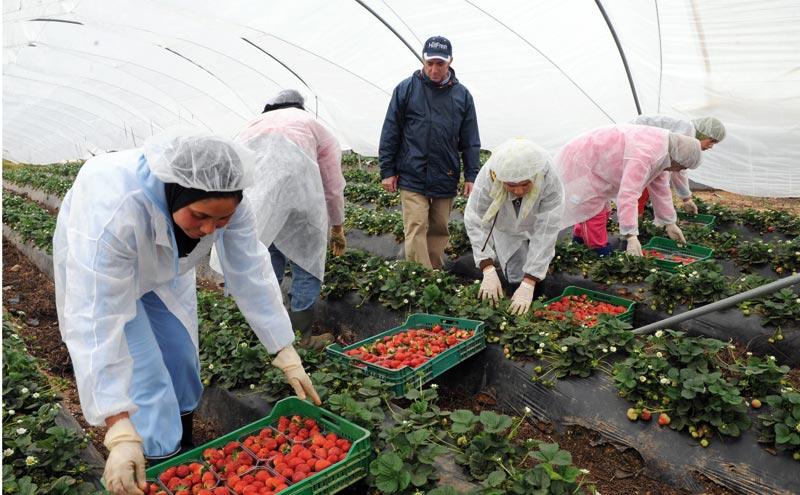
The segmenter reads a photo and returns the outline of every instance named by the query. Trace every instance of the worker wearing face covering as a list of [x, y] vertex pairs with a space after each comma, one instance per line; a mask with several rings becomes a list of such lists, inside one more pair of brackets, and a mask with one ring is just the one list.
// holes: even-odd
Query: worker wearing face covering
[[695, 139], [655, 127], [627, 124], [617, 124], [591, 130], [571, 140], [560, 150], [555, 159], [555, 166], [563, 182], [566, 196], [562, 227], [573, 226], [598, 214], [610, 200], [616, 202], [620, 233], [626, 237], [628, 254], [642, 256], [641, 244], [638, 240], [638, 199], [645, 188], [649, 187], [657, 226], [663, 226], [671, 239], [686, 242], [683, 234], [676, 224], [677, 218], [669, 185], [669, 172], [697, 168], [701, 161], [700, 142]]
[[503, 289], [497, 269], [502, 271], [512, 292], [510, 311], [515, 314], [523, 314], [527, 312], [535, 295], [542, 292], [541, 282], [545, 279], [549, 265], [555, 253], [555, 242], [560, 228], [564, 195], [562, 184], [552, 167], [551, 158], [545, 150], [526, 139], [512, 139], [498, 146], [478, 174], [464, 213], [464, 222], [472, 246], [475, 263], [484, 273], [478, 296], [493, 303], [503, 297]]
[[108, 427], [104, 443], [109, 451], [103, 478], [108, 489], [114, 495], [141, 494], [145, 484], [145, 459], [156, 464], [191, 446], [191, 415], [198, 404], [203, 388], [200, 380], [195, 265], [206, 257], [213, 243], [217, 247], [228, 286], [243, 314], [266, 349], [276, 355], [272, 364], [281, 369], [299, 397], [321, 402], [292, 345], [294, 336], [264, 244], [257, 241], [253, 214], [241, 192], [251, 181], [253, 160], [249, 152], [232, 141], [208, 134], [193, 133], [167, 133], [150, 138], [141, 149], [98, 156], [86, 162], [61, 205], [53, 240], [56, 298], [60, 330], [73, 362], [83, 414], [89, 424]]

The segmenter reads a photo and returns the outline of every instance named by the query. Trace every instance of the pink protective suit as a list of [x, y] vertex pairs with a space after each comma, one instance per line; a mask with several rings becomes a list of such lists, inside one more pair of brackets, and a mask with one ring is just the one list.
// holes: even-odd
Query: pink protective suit
[[593, 129], [571, 140], [560, 150], [555, 159], [555, 165], [564, 185], [566, 197], [562, 228], [580, 223], [598, 214], [610, 199], [616, 202], [620, 233], [638, 235], [638, 219], [637, 210], [638, 200], [645, 188], [649, 187], [655, 215], [655, 224], [661, 226], [675, 222], [677, 218], [669, 185], [670, 175], [664, 170], [670, 166], [669, 145], [669, 131], [659, 128], [628, 124], [619, 124]]
[[276, 134], [284, 136], [301, 148], [304, 153], [318, 164], [323, 187], [330, 225], [342, 225], [344, 218], [344, 199], [343, 194], [345, 183], [341, 168], [341, 146], [331, 131], [306, 111], [296, 108], [286, 108], [264, 113], [247, 123], [235, 138], [240, 142], [254, 136]]

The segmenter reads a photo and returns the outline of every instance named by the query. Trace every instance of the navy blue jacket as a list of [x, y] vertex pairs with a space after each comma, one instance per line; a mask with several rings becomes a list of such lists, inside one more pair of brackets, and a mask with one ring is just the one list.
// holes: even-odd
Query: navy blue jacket
[[394, 90], [382, 129], [379, 150], [379, 160], [382, 179], [398, 175], [398, 188], [422, 194], [429, 198], [450, 198], [457, 196], [457, 187], [461, 173], [460, 151], [463, 161], [464, 178], [466, 182], [475, 182], [480, 166], [479, 160], [480, 142], [476, 114], [473, 99], [467, 88], [460, 84], [451, 68], [449, 81], [442, 86], [430, 80], [421, 69], [400, 83]]

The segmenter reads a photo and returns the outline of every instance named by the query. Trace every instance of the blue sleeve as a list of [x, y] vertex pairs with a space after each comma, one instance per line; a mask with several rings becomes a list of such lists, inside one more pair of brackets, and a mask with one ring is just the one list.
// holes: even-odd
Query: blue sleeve
[[405, 105], [401, 96], [405, 93], [404, 89], [407, 85], [405, 81], [397, 86], [393, 92], [383, 125], [380, 138], [379, 149], [379, 160], [381, 179], [398, 175], [398, 169], [396, 161], [402, 141], [405, 112]]
[[466, 116], [461, 126], [459, 144], [459, 149], [462, 155], [465, 182], [475, 182], [480, 166], [480, 140], [476, 112], [473, 99], [470, 93], [466, 91]]

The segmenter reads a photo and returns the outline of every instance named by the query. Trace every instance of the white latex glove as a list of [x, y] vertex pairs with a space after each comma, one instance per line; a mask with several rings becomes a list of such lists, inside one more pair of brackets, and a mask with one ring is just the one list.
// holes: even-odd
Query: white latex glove
[[686, 241], [684, 236], [680, 228], [674, 223], [670, 223], [665, 226], [668, 235], [670, 239], [681, 242], [685, 243]]
[[109, 451], [103, 475], [103, 480], [109, 492], [113, 495], [143, 495], [146, 485], [145, 462], [142, 447], [142, 439], [136, 431], [129, 418], [123, 418], [118, 420], [108, 429], [103, 443]]
[[346, 245], [346, 239], [343, 231], [335, 231], [331, 229], [330, 241], [330, 245], [331, 249], [333, 255], [338, 257], [343, 255], [345, 253]]
[[688, 214], [693, 215], [697, 215], [698, 213], [698, 209], [696, 205], [693, 200], [689, 199], [688, 199], [684, 201], [683, 205], [684, 211]]
[[300, 358], [293, 346], [289, 345], [278, 352], [272, 363], [282, 371], [286, 377], [287, 381], [293, 388], [296, 394], [301, 400], [305, 400], [307, 395], [311, 397], [312, 401], [317, 405], [321, 405], [321, 401], [309, 377], [304, 369]]
[[527, 313], [530, 308], [533, 297], [535, 287], [535, 283], [533, 284], [526, 281], [523, 281], [514, 293], [511, 299], [510, 310], [512, 314], [521, 315]]
[[627, 254], [634, 256], [639, 256], [639, 257], [643, 256], [641, 244], [637, 236], [632, 236], [627, 239], [627, 246], [626, 250]]
[[483, 270], [483, 279], [478, 294], [479, 297], [483, 300], [489, 299], [492, 305], [496, 304], [503, 296], [501, 283], [494, 266], [490, 266]]

